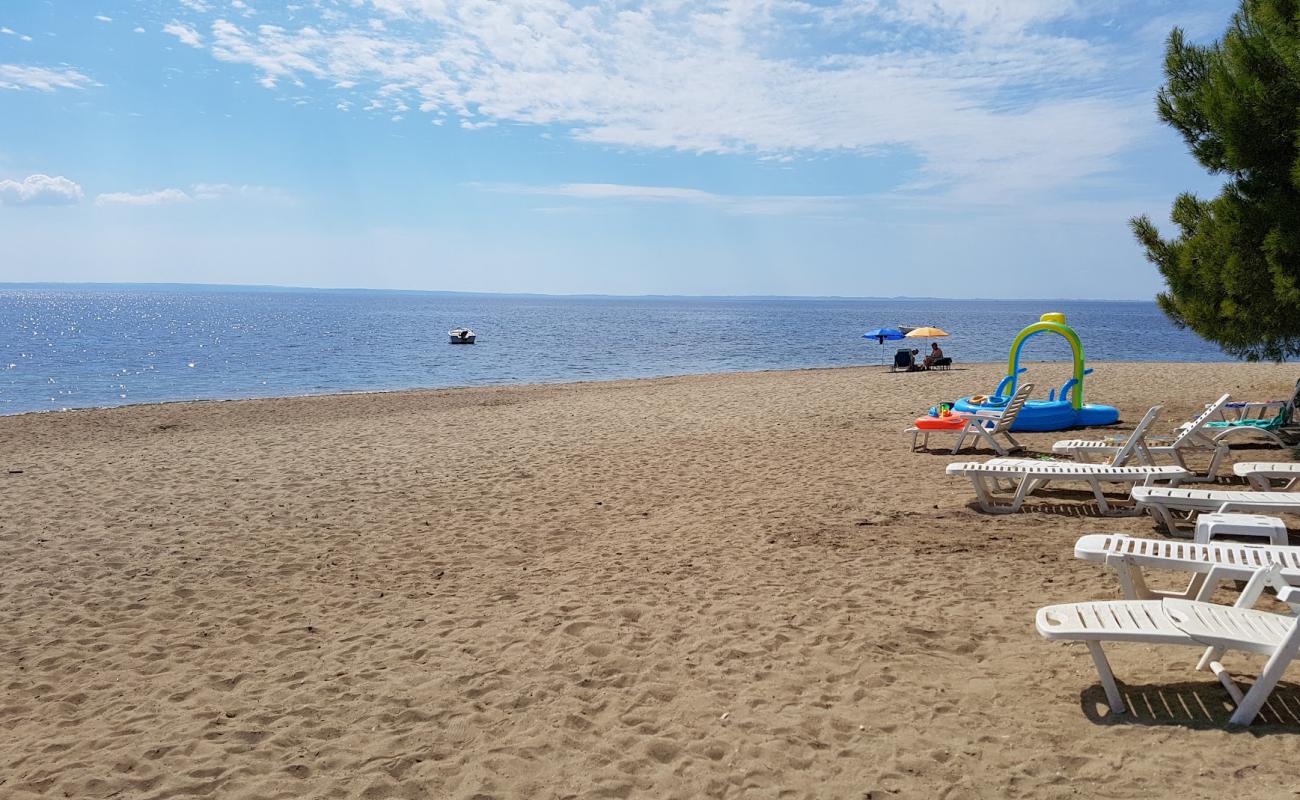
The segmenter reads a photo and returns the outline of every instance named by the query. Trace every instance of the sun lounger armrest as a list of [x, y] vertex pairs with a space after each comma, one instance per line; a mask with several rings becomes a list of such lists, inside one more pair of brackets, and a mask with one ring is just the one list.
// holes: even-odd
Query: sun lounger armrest
[[1277, 596], [1278, 600], [1289, 605], [1300, 605], [1300, 588], [1296, 587], [1288, 586], [1277, 591]]
[[[1219, 585], [1227, 581], [1240, 579], [1243, 571], [1241, 567], [1224, 564], [1215, 564], [1207, 571], [1202, 585], [1194, 598], [1197, 602], [1210, 602], [1213, 594]], [[1254, 570], [1234, 605], [1247, 608], [1252, 607], [1262, 593], [1265, 585], [1272, 583], [1271, 579], [1279, 573], [1280, 569], [1270, 566]]]
[[[1256, 570], [1243, 589], [1234, 606], [1245, 608], [1252, 608], [1263, 593], [1266, 586], [1274, 586], [1280, 600], [1283, 592], [1293, 592], [1292, 588], [1281, 578], [1282, 568], [1281, 564], [1276, 562], [1268, 566]], [[1209, 596], [1213, 591], [1213, 584], [1217, 584], [1216, 572], [1226, 576], [1231, 570], [1225, 566], [1221, 571], [1219, 564], [1210, 570], [1204, 585], [1196, 598], [1209, 601]], [[1300, 594], [1295, 600], [1300, 603]]]

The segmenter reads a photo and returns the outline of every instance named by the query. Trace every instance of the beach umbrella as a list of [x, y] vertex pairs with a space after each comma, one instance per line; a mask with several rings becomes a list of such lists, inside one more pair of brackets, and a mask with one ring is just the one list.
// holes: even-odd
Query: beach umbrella
[[933, 327], [919, 327], [911, 330], [906, 334], [906, 338], [932, 338], [945, 337], [951, 335], [940, 329]]
[[881, 346], [881, 364], [884, 360], [883, 353], [883, 345], [885, 341], [901, 340], [905, 337], [902, 331], [896, 328], [879, 328], [867, 332], [863, 334], [863, 338], [876, 338]]

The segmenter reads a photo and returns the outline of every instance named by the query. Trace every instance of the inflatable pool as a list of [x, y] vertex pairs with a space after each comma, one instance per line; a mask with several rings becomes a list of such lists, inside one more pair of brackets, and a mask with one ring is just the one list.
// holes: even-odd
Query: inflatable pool
[[[1085, 404], [1076, 410], [1070, 400], [1028, 400], [1010, 429], [1014, 432], [1037, 432], [1054, 431], [1081, 426], [1109, 425], [1119, 421], [1119, 410], [1113, 406], [1098, 404]], [[954, 404], [953, 411], [960, 413], [973, 413], [979, 411], [1000, 411], [1010, 399], [1005, 396], [991, 396], [983, 403], [972, 403], [970, 397], [962, 398]]]
[[1042, 314], [1039, 321], [1023, 329], [1014, 340], [1010, 353], [1007, 373], [991, 396], [970, 396], [962, 398], [953, 405], [953, 412], [1001, 411], [1016, 392], [1020, 374], [1026, 370], [1019, 365], [1022, 347], [1027, 340], [1041, 333], [1051, 333], [1064, 337], [1071, 347], [1073, 358], [1073, 375], [1058, 391], [1053, 387], [1046, 400], [1028, 400], [1012, 425], [1011, 431], [1034, 432], [1054, 431], [1077, 427], [1115, 424], [1119, 418], [1119, 410], [1113, 406], [1084, 403], [1084, 379], [1093, 371], [1085, 366], [1082, 344], [1078, 335], [1066, 322], [1065, 315], [1058, 313]]

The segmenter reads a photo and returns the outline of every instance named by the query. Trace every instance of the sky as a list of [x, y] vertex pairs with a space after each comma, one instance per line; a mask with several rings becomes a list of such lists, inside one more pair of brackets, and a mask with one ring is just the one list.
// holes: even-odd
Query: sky
[[1236, 3], [1193, 0], [762, 0], [727, 2], [588, 0], [364, 0], [113, 2], [9, 0], [0, 5], [0, 281], [178, 282], [550, 293], [1150, 299], [1162, 284], [1128, 230], [1128, 218], [1145, 212], [1167, 229], [1170, 204], [1180, 191], [1214, 194], [1221, 181], [1204, 173], [1154, 111], [1165, 39], [1174, 25], [1207, 42], [1223, 33]]

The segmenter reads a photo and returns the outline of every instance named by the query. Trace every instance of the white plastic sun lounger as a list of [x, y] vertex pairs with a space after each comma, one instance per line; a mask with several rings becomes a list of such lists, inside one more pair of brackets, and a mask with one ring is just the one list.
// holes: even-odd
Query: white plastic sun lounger
[[[988, 462], [960, 462], [947, 465], [946, 473], [951, 476], [966, 476], [971, 480], [981, 509], [987, 513], [1014, 513], [1020, 509], [1026, 497], [1051, 482], [1069, 481], [1087, 483], [1092, 490], [1102, 514], [1112, 510], [1101, 488], [1102, 483], [1151, 485], [1158, 481], [1167, 481], [1175, 484], [1191, 477], [1191, 473], [1182, 467], [1172, 466], [1152, 467], [1148, 466], [1118, 467], [1106, 465], [1012, 459], [995, 459]], [[1003, 504], [996, 503], [994, 494], [1000, 492], [1015, 492], [1010, 502]]]
[[[1246, 478], [1253, 488], [1260, 491], [1292, 491], [1300, 487], [1300, 462], [1241, 462], [1233, 465], [1233, 472], [1238, 476]], [[1283, 481], [1282, 485], [1275, 485], [1272, 481]]]
[[[1293, 606], [1300, 603], [1300, 591], [1287, 585], [1279, 577], [1280, 567], [1276, 565], [1255, 571], [1235, 606], [1223, 606], [1201, 601], [1177, 599], [1086, 602], [1048, 606], [1037, 610], [1036, 628], [1044, 638], [1085, 642], [1093, 658], [1112, 713], [1124, 713], [1125, 704], [1101, 645], [1103, 641], [1166, 644], [1208, 648], [1196, 668], [1211, 668], [1237, 705], [1229, 724], [1250, 725], [1300, 648], [1300, 630], [1296, 617], [1251, 609], [1267, 583], [1276, 587], [1278, 599]], [[1232, 650], [1269, 655], [1263, 671], [1244, 695], [1220, 662], [1223, 653]]]
[[[1117, 572], [1124, 597], [1128, 599], [1195, 598], [1207, 582], [1213, 587], [1224, 580], [1248, 580], [1257, 570], [1277, 564], [1280, 569], [1280, 577], [1289, 584], [1300, 584], [1300, 547], [1288, 546], [1258, 545], [1228, 540], [1217, 540], [1204, 544], [1175, 540], [1139, 538], [1121, 534], [1089, 534], [1077, 539], [1074, 552], [1077, 559], [1106, 564]], [[1147, 586], [1143, 572], [1147, 569], [1192, 573], [1188, 587], [1178, 591], [1154, 590]]]
[[1207, 407], [1203, 413], [1182, 428], [1174, 439], [1168, 445], [1153, 445], [1146, 441], [1145, 433], [1135, 443], [1133, 435], [1122, 443], [1088, 440], [1068, 440], [1055, 442], [1052, 452], [1069, 455], [1080, 461], [1087, 461], [1097, 456], [1112, 456], [1118, 458], [1121, 452], [1126, 449], [1142, 464], [1156, 465], [1158, 456], [1168, 457], [1176, 465], [1186, 468], [1184, 453], [1191, 450], [1208, 450], [1212, 452], [1211, 460], [1204, 474], [1194, 475], [1199, 479], [1212, 479], [1229, 451], [1228, 444], [1216, 441], [1206, 433], [1205, 426], [1231, 397], [1226, 393]]
[[1231, 491], [1191, 489], [1157, 486], [1134, 486], [1130, 493], [1141, 509], [1148, 510], [1172, 532], [1176, 530], [1180, 519], [1174, 512], [1183, 513], [1181, 521], [1188, 521], [1198, 513], [1207, 512], [1285, 513], [1300, 514], [1300, 492], [1262, 491]]
[[[951, 453], [958, 454], [969, 436], [977, 443], [982, 438], [1000, 455], [1005, 456], [1015, 450], [1020, 450], [1024, 447], [1011, 435], [1010, 430], [1034, 386], [1031, 382], [1020, 386], [1001, 411], [982, 411], [968, 415], [964, 426], [957, 431], [958, 436]], [[903, 432], [912, 434], [912, 451], [917, 450], [917, 439], [919, 434], [924, 434], [923, 448], [928, 446], [929, 434], [944, 432], [939, 430], [924, 430], [913, 427]], [[994, 437], [1002, 435], [1008, 441], [1010, 446], [1005, 446]]]

